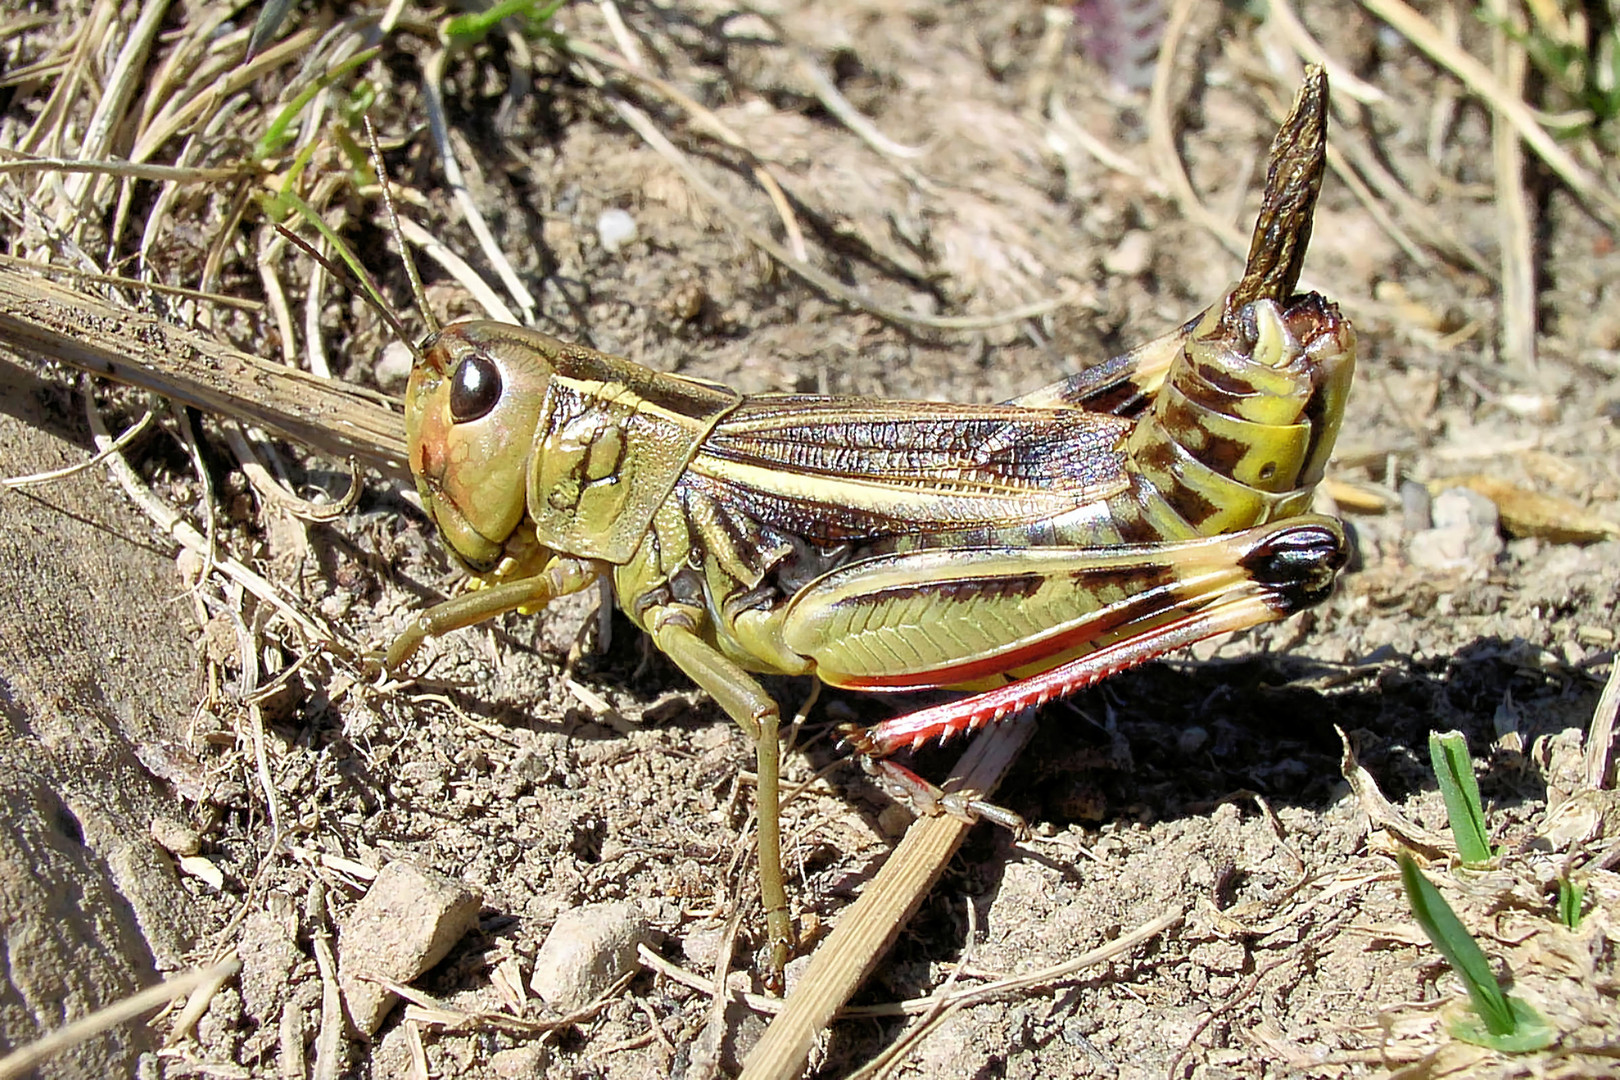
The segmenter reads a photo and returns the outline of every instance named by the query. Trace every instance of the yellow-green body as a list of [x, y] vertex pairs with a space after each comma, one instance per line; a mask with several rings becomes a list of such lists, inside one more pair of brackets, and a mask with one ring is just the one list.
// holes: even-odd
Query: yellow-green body
[[[679, 612], [702, 641], [745, 670], [818, 675], [833, 684], [881, 689], [984, 685], [1049, 667], [1087, 648], [1086, 621], [1099, 609], [1142, 591], [1148, 579], [1186, 577], [1173, 544], [1296, 518], [1305, 512], [1332, 445], [1353, 368], [1353, 333], [1321, 299], [1305, 296], [1286, 309], [1265, 299], [1224, 320], [1220, 304], [1181, 337], [1181, 354], [1147, 409], [1132, 418], [1062, 404], [975, 406], [796, 395], [742, 396], [712, 385], [651, 371], [519, 328], [482, 322], [453, 327], [427, 348], [444, 376], [412, 378], [413, 458], [425, 503], [455, 550], [491, 584], [531, 577], [555, 556], [582, 563], [581, 573], [609, 575], [625, 613], [650, 631], [649, 618]], [[455, 423], [442, 397], [459, 366], [474, 357], [500, 371], [501, 404], [476, 421]], [[1128, 545], [1158, 547], [1129, 573], [1114, 565], [1076, 589], [1072, 579], [1102, 552]]]

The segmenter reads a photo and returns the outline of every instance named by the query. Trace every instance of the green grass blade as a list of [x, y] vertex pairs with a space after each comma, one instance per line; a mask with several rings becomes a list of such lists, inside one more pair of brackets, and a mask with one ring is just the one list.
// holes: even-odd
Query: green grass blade
[[1492, 854], [1480, 796], [1465, 738], [1458, 731], [1444, 734], [1431, 733], [1429, 739], [1431, 760], [1448, 813], [1451, 828], [1462, 862], [1468, 866], [1480, 866], [1490, 861]]
[[1585, 888], [1565, 878], [1560, 878], [1558, 882], [1558, 891], [1557, 912], [1559, 920], [1563, 925], [1572, 930], [1577, 929], [1581, 920], [1581, 910], [1584, 898]]
[[484, 11], [466, 13], [448, 18], [441, 25], [441, 36], [449, 45], [464, 46], [477, 43], [504, 19], [516, 15], [524, 16], [530, 32], [544, 26], [561, 7], [566, 0], [555, 0], [537, 8], [538, 0], [503, 0]]
[[256, 143], [250, 155], [253, 161], [262, 161], [276, 154], [293, 138], [292, 123], [317, 94], [345, 75], [368, 62], [380, 54], [381, 46], [374, 46], [355, 55], [314, 80], [300, 91], [276, 116]]
[[1402, 880], [1417, 921], [1436, 948], [1463, 980], [1475, 1008], [1490, 1034], [1500, 1036], [1511, 1035], [1515, 1029], [1514, 1015], [1483, 953], [1434, 885], [1423, 875], [1410, 855], [1403, 851], [1399, 858]]

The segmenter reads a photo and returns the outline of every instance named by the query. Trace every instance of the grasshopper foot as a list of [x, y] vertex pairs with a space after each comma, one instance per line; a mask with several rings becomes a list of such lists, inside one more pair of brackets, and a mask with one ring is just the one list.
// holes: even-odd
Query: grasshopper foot
[[971, 824], [986, 820], [1007, 829], [1020, 841], [1029, 839], [1030, 831], [1024, 819], [1014, 812], [966, 792], [947, 792], [922, 777], [912, 770], [889, 759], [861, 752], [856, 741], [857, 756], [863, 768], [890, 796], [918, 817], [931, 816], [944, 813]]

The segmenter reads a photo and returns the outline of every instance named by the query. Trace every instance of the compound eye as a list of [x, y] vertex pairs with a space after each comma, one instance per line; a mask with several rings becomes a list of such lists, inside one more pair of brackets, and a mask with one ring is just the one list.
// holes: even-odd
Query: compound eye
[[482, 354], [473, 354], [461, 361], [453, 374], [449, 404], [452, 418], [456, 423], [466, 423], [487, 415], [499, 401], [503, 389], [500, 371], [492, 359]]

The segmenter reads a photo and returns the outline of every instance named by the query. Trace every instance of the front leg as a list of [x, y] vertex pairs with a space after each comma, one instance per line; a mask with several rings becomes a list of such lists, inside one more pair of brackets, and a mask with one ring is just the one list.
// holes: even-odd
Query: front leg
[[643, 619], [657, 647], [667, 655], [737, 723], [755, 744], [757, 777], [758, 859], [761, 894], [770, 946], [766, 977], [774, 989], [781, 989], [782, 975], [794, 938], [781, 859], [779, 707], [752, 676], [698, 636], [696, 629], [699, 614], [690, 608], [674, 605], [649, 609]]
[[396, 671], [411, 658], [427, 638], [472, 625], [514, 610], [544, 608], [551, 600], [584, 589], [601, 575], [600, 565], [587, 560], [558, 556], [553, 558], [536, 574], [468, 592], [435, 605], [418, 614], [388, 649], [384, 662], [387, 671]]

